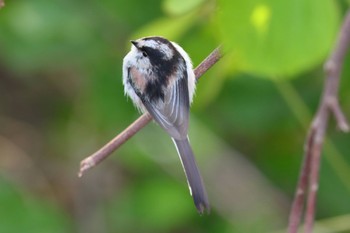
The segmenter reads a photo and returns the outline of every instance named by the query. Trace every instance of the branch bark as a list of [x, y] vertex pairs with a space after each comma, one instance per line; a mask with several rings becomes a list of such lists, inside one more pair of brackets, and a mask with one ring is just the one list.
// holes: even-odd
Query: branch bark
[[[145, 113], [135, 121], [128, 127], [109, 142], [97, 151], [80, 162], [80, 170], [77, 176], [81, 177], [85, 171], [86, 171], [100, 163], [110, 155], [129, 139], [133, 136], [146, 125], [151, 121], [152, 117], [147, 113]], [[206, 58], [195, 68], [194, 72], [197, 80], [215, 64], [222, 56], [220, 52], [220, 47], [218, 47]]]
[[308, 195], [306, 202], [305, 219], [305, 233], [312, 233], [314, 223], [319, 176], [320, 159], [326, 130], [331, 113], [336, 120], [337, 126], [342, 132], [349, 132], [350, 127], [339, 105], [338, 94], [340, 78], [340, 74], [342, 69], [344, 58], [350, 44], [350, 11], [348, 11], [341, 29], [339, 33], [336, 45], [331, 55], [326, 62], [324, 68], [326, 76], [325, 85], [318, 110], [311, 124], [305, 146], [304, 160], [290, 214], [288, 230], [289, 233], [296, 233], [301, 220], [302, 212], [305, 199], [305, 194], [307, 191]]

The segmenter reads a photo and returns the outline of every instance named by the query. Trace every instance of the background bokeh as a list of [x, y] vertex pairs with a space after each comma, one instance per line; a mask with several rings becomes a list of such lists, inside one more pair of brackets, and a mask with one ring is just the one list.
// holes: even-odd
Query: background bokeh
[[[0, 232], [85, 232], [250, 232], [279, 232], [285, 229], [302, 159], [304, 141], [311, 118], [317, 108], [324, 81], [322, 67], [334, 44], [335, 39], [348, 5], [348, 1], [314, 0], [281, 1], [277, 0], [220, 0], [148, 0], [106, 0], [72, 1], [18, 0], [5, 2], [5, 7], [0, 9]], [[161, 35], [179, 43], [190, 55], [195, 66], [220, 44], [224, 45], [225, 57], [200, 79], [191, 112], [190, 137], [208, 192], [213, 212], [208, 216], [199, 216], [192, 202], [181, 166], [170, 138], [154, 123], [148, 125], [99, 166], [89, 171], [81, 178], [77, 177], [80, 160], [97, 150], [136, 119], [140, 115], [124, 95], [122, 84], [122, 60], [130, 47], [129, 40], [151, 35]], [[317, 208], [317, 232], [350, 232], [350, 135], [339, 133], [331, 122], [323, 154]], [[350, 118], [350, 57], [344, 65], [340, 90], [340, 101], [346, 115]]]

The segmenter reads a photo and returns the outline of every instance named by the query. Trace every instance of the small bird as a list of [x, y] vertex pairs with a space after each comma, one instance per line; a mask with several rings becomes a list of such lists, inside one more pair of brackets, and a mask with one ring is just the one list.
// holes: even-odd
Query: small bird
[[131, 50], [125, 57], [123, 61], [123, 81], [125, 93], [131, 98], [135, 106], [142, 112], [148, 112], [153, 118], [171, 137], [176, 147], [187, 179], [188, 185], [196, 207], [199, 213], [210, 212], [208, 197], [189, 142], [188, 135], [189, 109], [192, 102], [195, 89], [195, 77], [192, 66], [192, 63], [187, 53], [177, 44], [159, 36], [153, 36], [151, 37], [146, 37], [131, 41], [132, 45]]

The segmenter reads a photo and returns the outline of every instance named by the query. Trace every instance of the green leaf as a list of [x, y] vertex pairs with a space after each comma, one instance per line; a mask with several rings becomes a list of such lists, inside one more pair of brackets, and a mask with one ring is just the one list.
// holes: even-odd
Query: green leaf
[[163, 2], [163, 9], [170, 14], [175, 15], [180, 15], [186, 13], [200, 5], [205, 0], [166, 0], [164, 1]]
[[261, 75], [274, 76], [289, 76], [294, 75], [322, 62], [322, 61], [328, 53], [334, 42], [335, 34], [338, 28], [338, 23], [339, 13], [334, 1], [328, 0], [295, 0], [291, 1], [269, 0], [249, 0], [243, 1], [221, 0], [219, 19], [219, 23], [225, 45], [231, 49], [239, 65], [242, 70]]

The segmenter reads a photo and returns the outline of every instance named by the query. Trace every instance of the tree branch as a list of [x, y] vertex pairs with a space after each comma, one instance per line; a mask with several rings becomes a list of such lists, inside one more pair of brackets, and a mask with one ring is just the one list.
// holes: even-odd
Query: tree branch
[[303, 207], [305, 200], [305, 193], [308, 192], [308, 197], [306, 201], [305, 220], [305, 232], [310, 233], [312, 232], [315, 215], [317, 191], [318, 187], [320, 160], [323, 143], [330, 115], [333, 114], [337, 124], [338, 128], [344, 132], [349, 132], [350, 127], [339, 105], [338, 94], [341, 71], [345, 55], [350, 43], [350, 11], [348, 11], [342, 27], [339, 33], [337, 43], [331, 55], [325, 64], [324, 69], [326, 76], [325, 85], [319, 107], [310, 127], [308, 136], [306, 140], [305, 149], [304, 160], [290, 214], [288, 230], [289, 233], [296, 233], [301, 219]]
[[[105, 145], [97, 151], [88, 157], [81, 161], [80, 166], [80, 170], [77, 176], [81, 177], [85, 171], [95, 166], [105, 159], [129, 139], [133, 136], [146, 125], [151, 121], [152, 117], [147, 113], [145, 113], [135, 121], [128, 127], [118, 135]], [[218, 61], [222, 56], [220, 52], [220, 47], [218, 47], [206, 58], [198, 65], [194, 71], [197, 80]]]
[[0, 9], [5, 6], [4, 0], [0, 0]]

